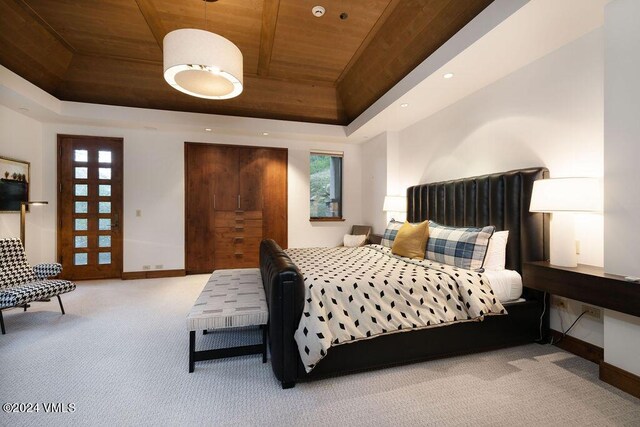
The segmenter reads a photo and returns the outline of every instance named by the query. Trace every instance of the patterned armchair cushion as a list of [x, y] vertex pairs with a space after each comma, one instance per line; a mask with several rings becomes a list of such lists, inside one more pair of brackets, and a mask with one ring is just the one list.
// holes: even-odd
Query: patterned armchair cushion
[[23, 246], [19, 239], [0, 239], [0, 308], [7, 308], [22, 305], [31, 302], [45, 299], [68, 292], [72, 291], [77, 287], [74, 283], [64, 280], [44, 280], [60, 273], [62, 269], [61, 264], [41, 264], [31, 268], [27, 261]]
[[37, 279], [45, 279], [56, 276], [61, 273], [62, 269], [61, 264], [57, 263], [44, 263], [42, 264], [38, 264], [33, 267], [33, 271]]
[[36, 278], [27, 261], [25, 253], [20, 239], [10, 238], [12, 239], [0, 239], [0, 265], [2, 269], [0, 273], [0, 289], [16, 286], [35, 281]]
[[41, 300], [72, 291], [76, 288], [75, 284], [71, 282], [63, 280], [43, 280], [3, 289], [0, 293], [0, 308], [5, 308], [18, 306], [35, 301]]

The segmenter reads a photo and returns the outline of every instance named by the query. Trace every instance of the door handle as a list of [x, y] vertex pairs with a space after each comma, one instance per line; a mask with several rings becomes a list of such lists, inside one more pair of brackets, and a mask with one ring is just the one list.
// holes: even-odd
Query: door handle
[[213, 198], [213, 208], [215, 211], [216, 207], [216, 196], [214, 193]]
[[238, 210], [242, 209], [241, 208], [241, 196], [239, 195], [237, 196]]
[[114, 215], [114, 219], [113, 223], [112, 228], [118, 228], [119, 226], [119, 216], [116, 212]]

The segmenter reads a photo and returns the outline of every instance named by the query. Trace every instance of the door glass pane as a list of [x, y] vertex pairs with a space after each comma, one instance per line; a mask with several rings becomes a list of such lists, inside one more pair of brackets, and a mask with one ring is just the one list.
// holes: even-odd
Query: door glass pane
[[99, 163], [111, 163], [111, 152], [109, 151], [99, 151]]
[[86, 253], [75, 253], [74, 256], [74, 264], [77, 265], [87, 265], [88, 263], [88, 254]]
[[75, 202], [75, 213], [87, 213], [88, 211], [88, 202]]
[[111, 236], [106, 236], [102, 235], [98, 237], [98, 246], [101, 247], [111, 247]]
[[88, 160], [88, 151], [86, 150], [74, 150], [74, 161], [77, 162], [87, 162]]
[[77, 231], [83, 231], [88, 229], [88, 219], [84, 218], [78, 218], [76, 219], [75, 220], [75, 225], [74, 229]]
[[88, 196], [88, 185], [86, 184], [76, 184], [75, 187], [75, 195], [78, 196]]
[[99, 179], [111, 180], [111, 168], [98, 168], [98, 175]]
[[100, 252], [98, 255], [98, 260], [99, 264], [110, 264], [111, 262], [111, 253], [109, 252]]
[[98, 212], [102, 214], [109, 213], [111, 213], [111, 202], [98, 202]]
[[86, 236], [75, 236], [75, 247], [78, 248], [86, 248], [88, 244], [88, 237]]
[[99, 186], [98, 193], [100, 197], [110, 197], [111, 195], [111, 185], [106, 185], [100, 184]]
[[75, 175], [74, 175], [76, 179], [87, 179], [88, 175], [88, 168], [86, 167], [75, 167]]
[[98, 226], [99, 230], [111, 230], [111, 219], [109, 218], [99, 218], [99, 222]]

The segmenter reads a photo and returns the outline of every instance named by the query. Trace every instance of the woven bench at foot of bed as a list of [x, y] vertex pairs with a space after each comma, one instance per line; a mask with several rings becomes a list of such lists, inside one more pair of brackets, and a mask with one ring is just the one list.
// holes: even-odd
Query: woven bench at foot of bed
[[[236, 269], [216, 270], [211, 276], [187, 317], [187, 328], [190, 334], [189, 353], [189, 373], [194, 371], [194, 362], [234, 356], [263, 353], [263, 363], [266, 362], [266, 325], [268, 321], [268, 310], [260, 272], [256, 267], [248, 269]], [[243, 327], [259, 325], [262, 329], [262, 343], [248, 346], [196, 351], [195, 346], [196, 331], [203, 331], [230, 328]]]

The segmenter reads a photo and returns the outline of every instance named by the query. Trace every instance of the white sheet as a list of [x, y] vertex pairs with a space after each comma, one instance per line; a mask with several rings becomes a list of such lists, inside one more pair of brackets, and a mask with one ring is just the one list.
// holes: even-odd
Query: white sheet
[[488, 270], [483, 273], [488, 278], [491, 288], [493, 289], [494, 293], [500, 302], [506, 302], [516, 300], [522, 295], [522, 279], [519, 273], [513, 270], [501, 270], [497, 271], [493, 270]]

